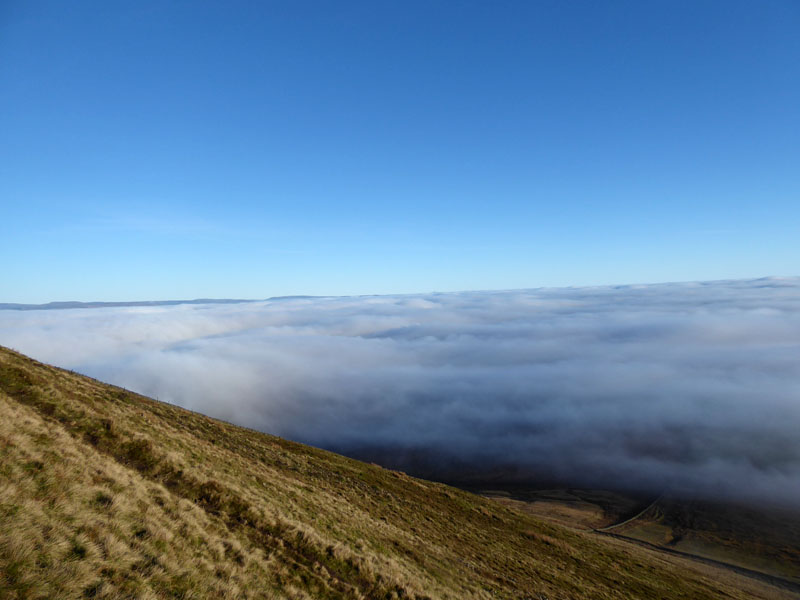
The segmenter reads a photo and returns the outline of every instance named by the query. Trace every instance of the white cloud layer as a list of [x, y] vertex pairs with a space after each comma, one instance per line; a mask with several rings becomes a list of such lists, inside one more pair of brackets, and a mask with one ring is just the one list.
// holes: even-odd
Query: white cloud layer
[[703, 283], [370, 297], [290, 299], [231, 305], [194, 305], [37, 311], [0, 311], [0, 342], [38, 359], [233, 422], [440, 479], [559, 480], [575, 485], [632, 486], [658, 490], [666, 485], [687, 486], [707, 495], [754, 496], [797, 504], [800, 497], [800, 278]]

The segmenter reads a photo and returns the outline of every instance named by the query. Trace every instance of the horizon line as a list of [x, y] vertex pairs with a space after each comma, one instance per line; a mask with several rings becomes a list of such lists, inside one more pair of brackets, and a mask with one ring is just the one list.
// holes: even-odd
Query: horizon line
[[125, 307], [168, 306], [187, 304], [237, 304], [283, 300], [304, 299], [380, 297], [434, 295], [476, 293], [495, 293], [540, 290], [618, 288], [649, 286], [698, 284], [710, 284], [732, 282], [782, 280], [800, 279], [800, 275], [770, 275], [758, 277], [671, 281], [634, 283], [615, 283], [591, 285], [543, 286], [516, 288], [478, 289], [468, 289], [449, 291], [408, 292], [402, 293], [346, 294], [315, 295], [311, 294], [295, 294], [274, 296], [263, 298], [202, 298], [175, 300], [90, 301], [52, 301], [44, 303], [30, 303], [0, 302], [0, 310], [52, 310]]

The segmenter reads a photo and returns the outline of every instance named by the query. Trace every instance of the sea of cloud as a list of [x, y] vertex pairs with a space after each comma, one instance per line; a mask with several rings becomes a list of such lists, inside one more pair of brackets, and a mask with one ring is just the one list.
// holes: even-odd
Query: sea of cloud
[[0, 343], [42, 360], [222, 419], [430, 477], [454, 481], [530, 482], [559, 481], [572, 485], [690, 490], [708, 496], [754, 497], [800, 505], [800, 278], [774, 278], [745, 281], [387, 296], [276, 299], [245, 304], [23, 311], [0, 310]]

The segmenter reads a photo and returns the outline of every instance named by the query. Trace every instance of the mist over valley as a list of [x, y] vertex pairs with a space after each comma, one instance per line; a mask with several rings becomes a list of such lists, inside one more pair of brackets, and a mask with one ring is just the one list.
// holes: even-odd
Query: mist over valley
[[499, 484], [557, 482], [567, 485], [659, 492], [668, 489], [712, 499], [751, 499], [795, 506], [800, 495], [800, 365], [800, 278], [771, 278], [740, 281], [387, 296], [291, 298], [233, 304], [188, 304], [38, 311], [0, 311], [0, 343], [37, 358], [198, 412], [433, 479], [460, 482], [493, 481]]

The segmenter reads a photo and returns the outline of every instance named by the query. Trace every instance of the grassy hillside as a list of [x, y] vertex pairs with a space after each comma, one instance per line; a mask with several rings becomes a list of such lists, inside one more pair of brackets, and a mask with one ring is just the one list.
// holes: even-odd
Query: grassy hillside
[[553, 524], [479, 496], [215, 420], [34, 361], [0, 347], [0, 598], [502, 598], [548, 600], [575, 598], [778, 598], [785, 593], [742, 577]]

